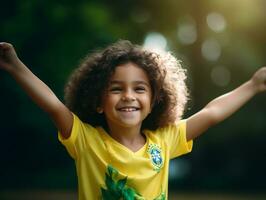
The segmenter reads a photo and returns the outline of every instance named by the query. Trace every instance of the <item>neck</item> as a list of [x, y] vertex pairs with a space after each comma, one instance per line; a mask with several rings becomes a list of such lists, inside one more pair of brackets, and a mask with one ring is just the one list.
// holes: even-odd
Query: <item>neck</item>
[[136, 151], [140, 149], [145, 143], [145, 137], [141, 132], [141, 127], [139, 126], [130, 128], [126, 127], [119, 127], [109, 126], [109, 135], [117, 141], [125, 146], [135, 152]]

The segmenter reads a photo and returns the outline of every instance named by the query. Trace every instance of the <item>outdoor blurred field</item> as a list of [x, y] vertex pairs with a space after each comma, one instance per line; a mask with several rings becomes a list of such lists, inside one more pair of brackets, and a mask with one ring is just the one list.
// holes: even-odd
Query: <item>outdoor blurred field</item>
[[[3, 200], [76, 200], [78, 195], [74, 192], [56, 191], [6, 191], [4, 192], [0, 192], [0, 199]], [[241, 194], [231, 194], [209, 193], [195, 193], [192, 192], [188, 193], [170, 193], [169, 198], [169, 200], [265, 200], [266, 198], [266, 193], [265, 195], [245, 194], [247, 195]]]
[[[76, 68], [83, 57], [120, 39], [125, 39], [155, 50], [171, 51], [181, 62], [182, 66], [187, 70], [187, 81], [190, 97], [184, 117], [187, 118], [201, 109], [210, 101], [216, 97], [230, 91], [249, 79], [254, 72], [262, 66], [266, 66], [266, 0], [181, 0], [97, 0], [55, 1], [13, 0], [11, 1], [1, 1], [0, 22], [0, 42], [5, 41], [12, 43], [16, 48], [18, 55], [31, 70], [47, 84], [63, 102], [64, 85], [71, 72]], [[190, 154], [173, 160], [170, 166], [169, 191], [188, 191], [184, 193], [171, 194], [169, 200], [266, 200], [266, 93], [258, 95], [228, 119], [208, 131], [194, 141], [193, 150]], [[34, 104], [8, 74], [0, 70], [0, 133], [1, 141], [0, 150], [1, 154], [0, 177], [0, 200], [76, 200], [76, 192], [64, 192], [77, 190], [77, 179], [74, 163], [57, 137], [57, 130], [47, 115]], [[229, 191], [233, 193], [216, 192], [211, 191]], [[202, 193], [193, 191], [207, 191]]]

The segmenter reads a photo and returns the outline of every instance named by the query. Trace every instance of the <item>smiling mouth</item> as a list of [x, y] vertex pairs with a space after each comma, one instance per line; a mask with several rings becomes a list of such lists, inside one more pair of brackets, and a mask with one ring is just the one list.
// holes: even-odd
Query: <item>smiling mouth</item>
[[119, 108], [118, 111], [127, 112], [132, 112], [140, 110], [138, 109], [140, 108], [132, 107], [122, 107], [124, 108]]

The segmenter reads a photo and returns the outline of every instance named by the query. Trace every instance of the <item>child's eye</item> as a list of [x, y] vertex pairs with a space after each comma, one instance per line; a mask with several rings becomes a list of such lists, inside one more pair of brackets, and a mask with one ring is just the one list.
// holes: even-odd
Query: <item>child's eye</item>
[[114, 87], [110, 88], [110, 91], [113, 92], [118, 92], [122, 91], [122, 88], [118, 87]]
[[142, 93], [146, 91], [145, 87], [137, 87], [136, 89], [135, 87], [135, 91], [139, 93]]

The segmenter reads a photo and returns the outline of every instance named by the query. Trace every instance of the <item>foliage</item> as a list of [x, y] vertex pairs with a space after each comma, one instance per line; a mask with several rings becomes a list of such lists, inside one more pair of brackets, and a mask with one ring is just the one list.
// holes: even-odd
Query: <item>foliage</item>
[[[121, 200], [119, 199], [128, 200], [145, 200], [141, 195], [132, 188], [128, 186], [127, 185], [127, 177], [126, 177], [122, 179], [118, 179], [119, 172], [114, 168], [110, 165], [107, 166], [107, 171], [105, 175], [106, 180], [105, 178], [106, 189], [102, 188], [101, 189], [102, 195], [102, 199], [105, 200]], [[165, 200], [166, 196], [165, 197], [165, 193], [161, 193], [158, 197], [153, 200]]]
[[[141, 44], [149, 32], [159, 32], [167, 39], [167, 47], [183, 60], [182, 64], [188, 69], [189, 78], [188, 83], [191, 90], [191, 100], [185, 117], [189, 116], [200, 109], [213, 98], [234, 88], [249, 78], [256, 69], [266, 63], [265, 56], [266, 46], [265, 9], [265, 1], [259, 0], [212, 1], [214, 0], [192, 1], [113, 0], [112, 2], [105, 0], [51, 1], [14, 0], [1, 2], [0, 23], [0, 40], [13, 43], [20, 57], [32, 71], [51, 87], [54, 92], [63, 100], [63, 86], [70, 73], [84, 56], [96, 49], [103, 47], [119, 38], [128, 39]], [[264, 144], [266, 125], [265, 94], [257, 97], [248, 104], [230, 119], [209, 131], [196, 142], [192, 155], [185, 158], [189, 170], [185, 176], [174, 179], [170, 186], [183, 189], [190, 189], [195, 187], [199, 189], [234, 189], [245, 190], [250, 189], [263, 191], [266, 185], [264, 170], [266, 166], [265, 156], [266, 148]], [[70, 181], [74, 179], [74, 165], [62, 146], [57, 141], [56, 130], [45, 114], [40, 111], [26, 96], [13, 80], [7, 76], [4, 72], [0, 71], [1, 108], [0, 125], [2, 143], [0, 147], [2, 154], [1, 173], [0, 188], [50, 187], [51, 183], [47, 179], [37, 178], [45, 174], [57, 174], [54, 185], [60, 186], [65, 185], [60, 177], [69, 177]], [[213, 61], [206, 60], [202, 55], [202, 44], [209, 38], [219, 42], [221, 49], [221, 55], [217, 60]], [[178, 38], [179, 27], [188, 22], [195, 25], [197, 38], [193, 44], [183, 44]], [[227, 25], [223, 32], [215, 32], [208, 27], [206, 18], [211, 12], [219, 13], [225, 18]], [[214, 83], [212, 72], [218, 66], [222, 66], [230, 73], [230, 82], [222, 87]], [[118, 188], [122, 188], [126, 179], [115, 182]], [[73, 182], [69, 181], [69, 185], [64, 187], [75, 187]], [[65, 166], [69, 166], [67, 170], [61, 171]]]

